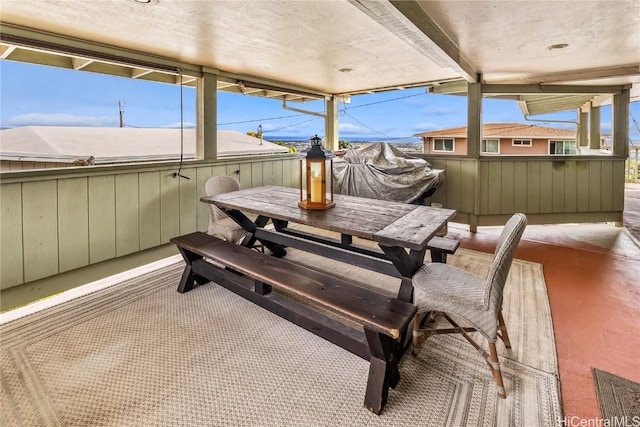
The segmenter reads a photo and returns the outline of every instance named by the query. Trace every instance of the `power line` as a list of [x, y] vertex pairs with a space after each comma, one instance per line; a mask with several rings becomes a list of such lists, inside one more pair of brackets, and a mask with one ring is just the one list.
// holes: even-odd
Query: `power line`
[[352, 106], [348, 109], [352, 109], [359, 108], [374, 105], [389, 102], [419, 96], [426, 95], [426, 91], [425, 93], [421, 93], [394, 98], [386, 100], [378, 101], [360, 105], [356, 106]]
[[290, 125], [289, 125], [279, 128], [266, 131], [263, 132], [265, 133], [270, 133], [275, 132], [286, 129], [298, 126], [298, 125], [319, 119], [318, 117], [314, 117], [314, 118], [309, 119]]
[[394, 137], [387, 135], [372, 128], [363, 123], [344, 110], [344, 114], [348, 116], [352, 119], [358, 123], [362, 126], [377, 134], [378, 134], [387, 138], [389, 138], [393, 139]]
[[218, 123], [218, 126], [232, 125], [256, 122], [267, 121], [282, 119], [287, 118], [302, 116], [304, 114], [292, 114], [294, 115], [281, 116], [277, 117], [265, 118], [261, 118], [242, 121], [232, 122], [222, 123]]

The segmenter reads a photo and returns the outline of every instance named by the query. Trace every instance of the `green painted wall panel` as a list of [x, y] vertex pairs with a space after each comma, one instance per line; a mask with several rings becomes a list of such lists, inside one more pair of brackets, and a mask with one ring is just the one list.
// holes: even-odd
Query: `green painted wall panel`
[[23, 258], [23, 226], [22, 203], [22, 183], [0, 184], [0, 217], [1, 221], [0, 236], [0, 289], [4, 289], [24, 283]]
[[609, 211], [613, 210], [613, 186], [614, 182], [613, 177], [613, 162], [601, 162], [601, 172], [602, 176], [601, 181], [602, 185], [601, 194], [601, 210], [605, 211]]
[[488, 214], [500, 214], [502, 211], [502, 202], [501, 198], [502, 194], [502, 166], [500, 162], [490, 162], [488, 166], [488, 186], [489, 184], [488, 193]]
[[295, 173], [299, 167], [297, 160], [294, 161], [290, 160], [283, 160], [283, 186], [288, 187], [298, 187], [299, 185], [298, 181], [294, 179]]
[[589, 166], [590, 162], [585, 160], [576, 161], [576, 179], [577, 183], [576, 194], [576, 208], [577, 212], [589, 212]]
[[58, 256], [58, 232], [57, 228], [58, 220], [57, 180], [25, 182], [22, 187], [23, 223], [24, 280], [28, 282], [59, 273]]
[[[227, 173], [227, 169], [226, 165], [217, 165], [212, 167], [212, 172], [211, 176], [217, 176], [226, 175]], [[234, 179], [238, 180], [238, 175], [234, 175]], [[240, 174], [241, 176], [242, 174], [242, 170]]]
[[540, 179], [540, 213], [551, 213], [553, 210], [553, 193], [554, 189], [553, 184], [553, 167], [551, 161], [540, 162], [540, 169], [539, 173]]
[[239, 182], [241, 189], [250, 188], [252, 187], [251, 183], [253, 178], [252, 173], [252, 163], [244, 163], [239, 165], [239, 174], [235, 174], [231, 175]]
[[540, 213], [540, 162], [529, 161], [527, 164], [527, 208], [525, 212], [532, 213]]
[[146, 249], [161, 245], [161, 196], [160, 171], [152, 171], [150, 172], [143, 172], [139, 174], [139, 213], [140, 235], [140, 249]]
[[115, 175], [115, 197], [116, 219], [116, 256], [118, 257], [139, 251], [140, 247], [139, 202], [139, 174], [135, 173]]
[[616, 211], [620, 211], [624, 209], [624, 193], [625, 171], [625, 161], [616, 161], [613, 165], [613, 178], [612, 201], [612, 210]]
[[567, 161], [565, 165], [564, 186], [565, 184], [564, 197], [564, 212], [577, 212], [577, 167], [575, 161]]
[[553, 184], [552, 193], [552, 211], [555, 212], [560, 213], [564, 212], [565, 204], [565, 181], [566, 161], [554, 161], [551, 163], [552, 169], [552, 180]]
[[501, 214], [511, 214], [514, 212], [515, 184], [514, 182], [515, 178], [515, 164], [511, 161], [506, 162], [502, 162], [501, 179]]
[[116, 228], [115, 187], [115, 177], [111, 175], [91, 177], [88, 178], [89, 197], [89, 263], [95, 263], [116, 257], [116, 239], [115, 232]]
[[480, 214], [489, 214], [489, 164], [486, 162], [480, 162], [480, 177], [479, 175], [480, 183]]
[[475, 191], [476, 177], [475, 175], [477, 162], [473, 161], [461, 161], [461, 196], [460, 209], [462, 212], [473, 213], [475, 209]]
[[196, 190], [198, 195], [197, 199], [197, 226], [199, 231], [205, 232], [208, 230], [209, 218], [209, 209], [206, 204], [200, 201], [199, 198], [205, 195], [205, 183], [212, 175], [212, 167], [199, 167], [196, 171]]
[[461, 203], [462, 181], [461, 175], [460, 160], [451, 160], [446, 162], [447, 172], [446, 204], [443, 205], [443, 207], [451, 209], [459, 210]]
[[88, 182], [87, 178], [62, 179], [58, 181], [58, 220], [59, 240], [58, 244], [59, 254], [59, 271], [63, 272], [89, 265], [89, 231]]
[[524, 161], [514, 161], [514, 197], [513, 206], [514, 212], [527, 212], [528, 185], [527, 183], [528, 173], [528, 162]]
[[275, 173], [274, 169], [273, 162], [263, 162], [262, 164], [263, 176], [263, 185], [275, 185], [276, 180], [275, 179]]
[[199, 201], [199, 197], [197, 193], [196, 178], [196, 170], [193, 168], [183, 170], [182, 174], [190, 178], [188, 179], [181, 178], [179, 182], [180, 210], [180, 235], [182, 235], [197, 231], [197, 213]]
[[602, 178], [601, 163], [600, 161], [590, 161], [589, 170], [589, 211], [600, 211], [601, 207], [601, 196], [602, 186], [601, 182]]
[[161, 243], [168, 243], [172, 237], [176, 237], [180, 235], [180, 182], [181, 178], [176, 178], [168, 171], [159, 171], [160, 177], [160, 186], [161, 190], [160, 195], [160, 229]]
[[249, 186], [252, 188], [257, 187], [264, 185], [263, 172], [263, 163], [261, 162], [251, 163], [251, 181]]
[[272, 162], [273, 166], [274, 174], [274, 185], [283, 186], [283, 163], [285, 163], [281, 160], [276, 161]]

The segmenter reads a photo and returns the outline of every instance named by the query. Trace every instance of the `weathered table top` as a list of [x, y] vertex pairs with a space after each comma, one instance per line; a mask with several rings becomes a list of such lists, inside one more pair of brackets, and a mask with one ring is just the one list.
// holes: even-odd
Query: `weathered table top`
[[445, 209], [343, 195], [334, 195], [335, 207], [325, 210], [306, 210], [299, 207], [299, 189], [276, 186], [263, 186], [200, 198], [202, 202], [211, 203], [223, 208], [246, 211], [272, 218], [316, 227], [374, 241], [381, 245], [402, 247], [410, 249], [421, 250], [425, 248], [430, 240], [442, 225], [455, 216], [456, 210]]

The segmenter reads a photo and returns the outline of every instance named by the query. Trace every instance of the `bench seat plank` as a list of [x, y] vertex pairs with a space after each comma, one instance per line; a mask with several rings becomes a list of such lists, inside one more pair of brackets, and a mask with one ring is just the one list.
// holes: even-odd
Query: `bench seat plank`
[[434, 236], [428, 243], [427, 249], [432, 250], [438, 250], [444, 252], [448, 254], [454, 254], [460, 245], [460, 241], [444, 237]]
[[374, 331], [383, 333], [395, 339], [399, 338], [415, 313], [415, 307], [411, 304], [388, 297], [358, 286], [350, 282], [288, 261], [263, 254], [235, 244], [224, 241], [199, 232], [171, 239], [173, 243], [188, 250], [266, 284], [292, 293], [312, 303], [349, 318]]

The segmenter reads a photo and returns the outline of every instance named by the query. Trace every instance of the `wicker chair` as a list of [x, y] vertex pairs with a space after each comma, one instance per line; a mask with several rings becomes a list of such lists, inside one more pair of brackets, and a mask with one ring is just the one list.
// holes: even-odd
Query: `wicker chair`
[[[502, 313], [503, 290], [515, 252], [527, 223], [526, 215], [517, 213], [512, 216], [504, 227], [497, 244], [490, 270], [486, 278], [477, 276], [455, 267], [441, 263], [424, 264], [414, 275], [412, 281], [414, 288], [414, 302], [419, 310], [414, 320], [413, 349], [414, 356], [423, 341], [432, 335], [439, 334], [460, 333], [478, 350], [485, 360], [495, 380], [499, 396], [505, 399], [506, 395], [496, 349], [496, 342], [498, 337], [504, 342], [506, 349], [511, 347]], [[422, 320], [432, 320], [431, 316], [424, 316], [428, 313], [442, 314], [453, 328], [437, 328], [429, 322], [424, 326]], [[469, 332], [480, 332], [488, 341], [489, 353], [470, 336]], [[452, 317], [461, 318], [471, 326], [460, 327]]]
[[[236, 243], [241, 243], [247, 232], [241, 228], [238, 224], [229, 217], [223, 211], [213, 204], [208, 204], [210, 215], [210, 220], [208, 230], [208, 234]], [[240, 189], [239, 183], [233, 177], [227, 176], [213, 176], [206, 181], [205, 186], [205, 195], [210, 196], [238, 190]]]

